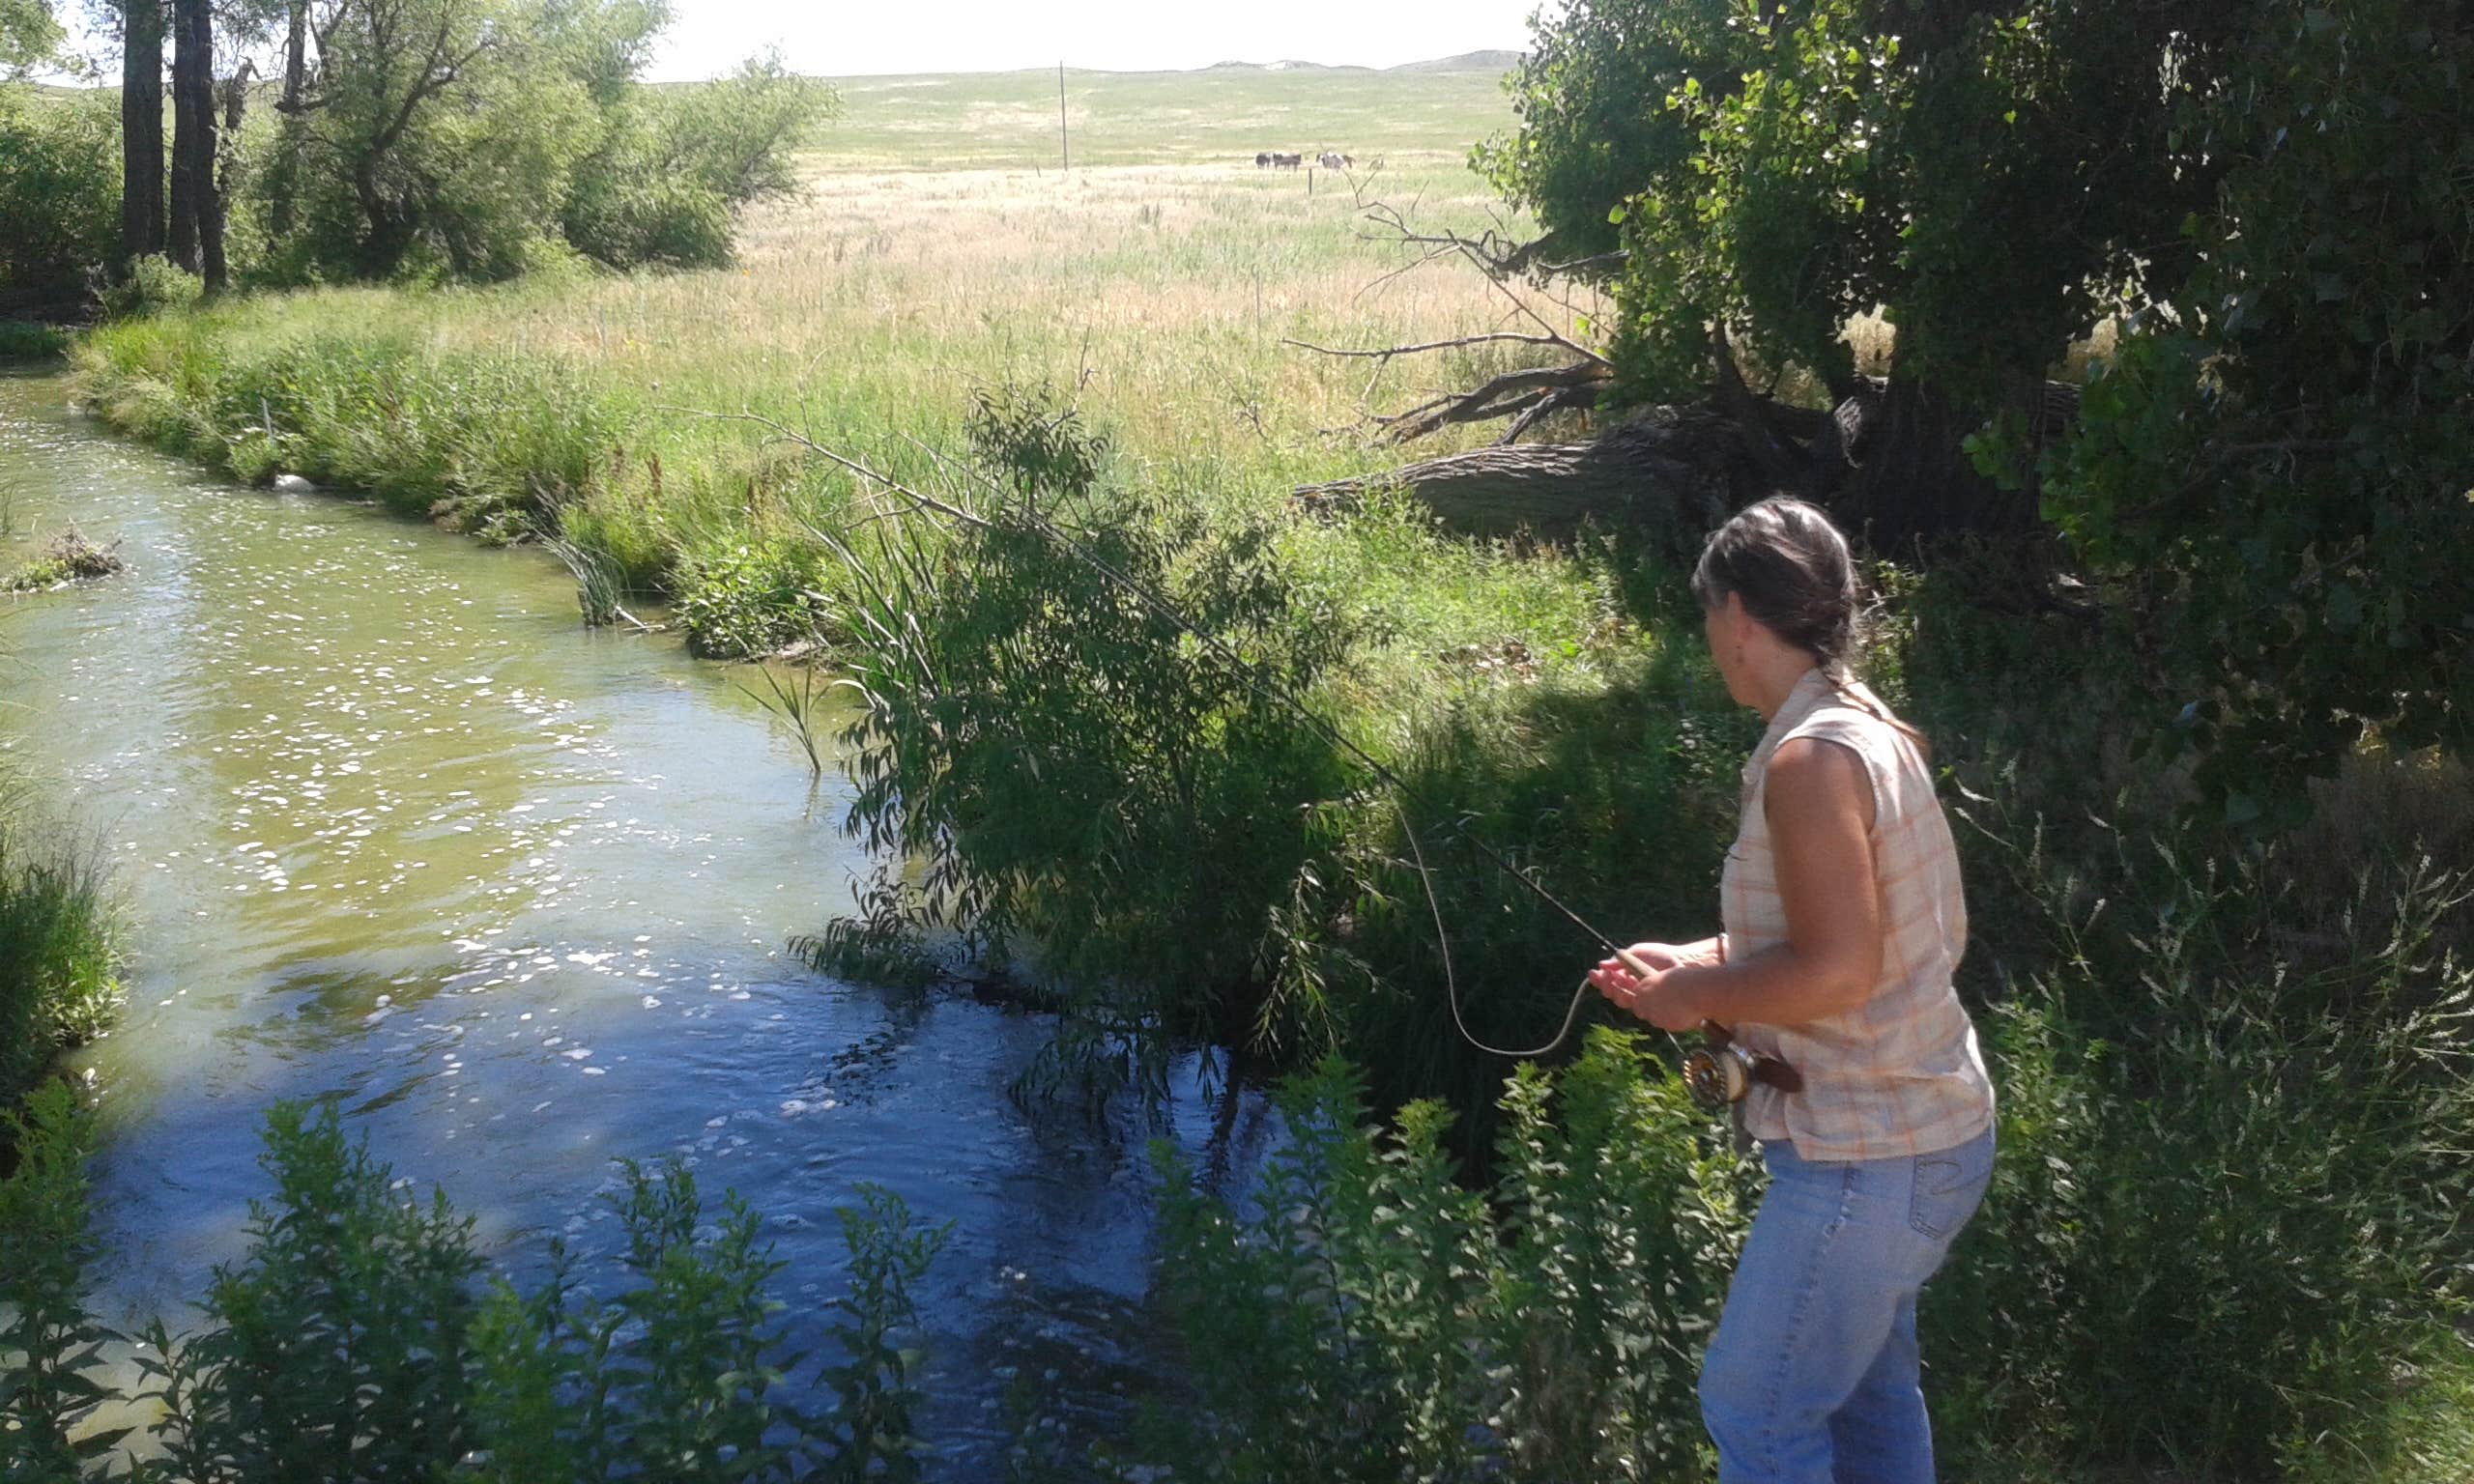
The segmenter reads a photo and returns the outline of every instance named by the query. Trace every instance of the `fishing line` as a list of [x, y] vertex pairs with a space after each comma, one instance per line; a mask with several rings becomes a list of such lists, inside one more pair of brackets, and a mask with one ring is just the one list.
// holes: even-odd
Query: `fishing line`
[[[1016, 513], [1022, 524], [1063, 550], [1164, 621], [1213, 654], [1249, 689], [1286, 707], [1327, 742], [1343, 752], [1402, 798], [1442, 818], [1445, 812], [1396, 771], [1351, 739], [1280, 682], [1266, 675], [1216, 635], [1201, 628], [1172, 604], [1024, 502]], [[764, 415], [751, 413], [720, 414], [679, 408], [696, 415], [755, 423], [924, 509], [981, 530], [999, 530], [999, 524], [964, 506], [924, 494]], [[1411, 845], [1436, 925], [1455, 1029], [1470, 1044], [1484, 1052], [1520, 1060], [1552, 1052], [1568, 1037], [1590, 986], [1584, 976], [1555, 1039], [1536, 1050], [1516, 1051], [1493, 1047], [1471, 1034], [1462, 1016], [1439, 904], [1405, 808], [1395, 799], [1395, 808]], [[1482, 838], [1461, 825], [1458, 835], [1489, 863], [1643, 978], [1651, 973], [1628, 950], [1592, 924]], [[848, 556], [848, 547], [810, 526], [811, 531]], [[978, 471], [969, 471], [1001, 494], [1003, 488]]]
[[[1523, 1051], [1493, 1046], [1473, 1034], [1465, 1022], [1459, 1000], [1449, 940], [1440, 906], [1417, 835], [1405, 810], [1395, 802], [1395, 810], [1413, 854], [1417, 870], [1434, 923], [1450, 1005], [1455, 1028], [1467, 1042], [1480, 1051], [1510, 1059], [1525, 1060], [1546, 1056], [1560, 1047], [1570, 1033], [1592, 985], [1585, 974], [1574, 992], [1557, 1035], [1542, 1046]], [[1638, 973], [1642, 968], [1627, 951], [1617, 947], [1616, 954]]]

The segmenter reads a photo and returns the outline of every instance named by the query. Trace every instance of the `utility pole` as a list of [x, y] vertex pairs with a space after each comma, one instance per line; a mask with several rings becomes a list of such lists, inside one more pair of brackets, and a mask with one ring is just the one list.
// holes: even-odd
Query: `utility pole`
[[1067, 130], [1065, 81], [1065, 64], [1061, 59], [1058, 71], [1059, 115], [1060, 123], [1060, 144], [1063, 169], [1070, 171], [1070, 141]]

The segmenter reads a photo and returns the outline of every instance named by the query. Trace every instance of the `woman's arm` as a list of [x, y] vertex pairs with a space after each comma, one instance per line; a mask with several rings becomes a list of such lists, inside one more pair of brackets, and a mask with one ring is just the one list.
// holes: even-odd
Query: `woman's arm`
[[1683, 961], [1640, 980], [1620, 966], [1593, 977], [1609, 997], [1666, 1030], [1687, 1030], [1706, 1020], [1796, 1024], [1843, 1013], [1862, 1004], [1880, 981], [1884, 929], [1870, 841], [1875, 802], [1862, 761], [1843, 745], [1800, 737], [1780, 746], [1768, 766], [1765, 808], [1788, 931], [1786, 943], [1725, 963]]

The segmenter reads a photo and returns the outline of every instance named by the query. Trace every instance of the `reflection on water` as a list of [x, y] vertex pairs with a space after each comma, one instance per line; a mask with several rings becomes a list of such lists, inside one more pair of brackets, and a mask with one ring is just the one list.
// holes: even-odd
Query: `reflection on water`
[[[179, 1308], [242, 1243], [264, 1108], [276, 1098], [334, 1098], [400, 1175], [443, 1184], [504, 1263], [526, 1266], [554, 1232], [590, 1252], [607, 1244], [613, 1158], [682, 1155], [713, 1194], [734, 1186], [769, 1217], [794, 1302], [839, 1290], [842, 1251], [830, 1210], [861, 1181], [880, 1181], [956, 1234], [927, 1297], [945, 1476], [983, 1477], [1002, 1428], [996, 1400], [1014, 1367], [1046, 1379], [1047, 1409], [1084, 1413], [1153, 1368], [1140, 1303], [1148, 1213], [1138, 1141], [1028, 1121], [1003, 1095], [1045, 1035], [1039, 1022], [964, 1000], [904, 1000], [821, 980], [785, 958], [782, 942], [846, 907], [857, 857], [833, 827], [843, 806], [723, 671], [691, 662], [671, 642], [582, 630], [566, 574], [540, 554], [494, 552], [336, 499], [223, 487], [70, 419], [56, 379], [0, 377], [0, 482], [16, 490], [9, 560], [72, 520], [129, 557], [126, 576], [16, 603], [5, 625], [0, 743], [108, 836], [128, 893], [137, 962], [122, 1026], [85, 1058], [107, 1090], [107, 1151], [97, 1171], [110, 1321]], [[1253, 1114], [1215, 1126], [1188, 1067], [1165, 1132], [1213, 1158], [1262, 1131]]]

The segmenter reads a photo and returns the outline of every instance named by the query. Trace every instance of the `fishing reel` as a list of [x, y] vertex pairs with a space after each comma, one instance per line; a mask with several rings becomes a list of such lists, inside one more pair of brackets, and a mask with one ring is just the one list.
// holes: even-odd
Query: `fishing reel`
[[1710, 1111], [1720, 1111], [1744, 1099], [1753, 1081], [1757, 1064], [1754, 1055], [1736, 1043], [1725, 1029], [1713, 1021], [1704, 1021], [1702, 1029], [1706, 1044], [1688, 1051], [1681, 1063], [1680, 1073], [1688, 1094], [1697, 1104]]
[[1701, 1027], [1706, 1044], [1688, 1051], [1678, 1069], [1687, 1091], [1696, 1103], [1709, 1111], [1721, 1111], [1743, 1099], [1752, 1084], [1757, 1081], [1790, 1094], [1802, 1091], [1802, 1079], [1787, 1063], [1759, 1055], [1737, 1043], [1728, 1028], [1712, 1020], [1705, 1020]]

